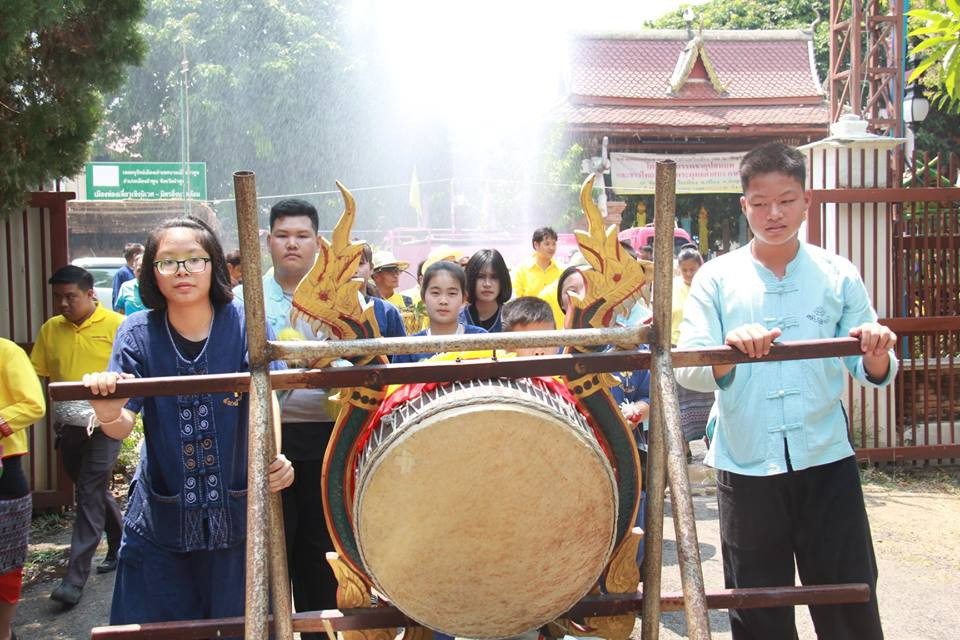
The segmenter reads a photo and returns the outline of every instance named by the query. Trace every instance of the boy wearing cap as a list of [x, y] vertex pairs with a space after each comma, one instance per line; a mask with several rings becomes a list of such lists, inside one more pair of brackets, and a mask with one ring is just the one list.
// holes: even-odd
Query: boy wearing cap
[[412, 310], [414, 302], [412, 298], [397, 291], [399, 284], [400, 272], [408, 269], [409, 263], [397, 260], [391, 251], [378, 251], [373, 254], [371, 277], [376, 285], [383, 299], [397, 306], [401, 311]]

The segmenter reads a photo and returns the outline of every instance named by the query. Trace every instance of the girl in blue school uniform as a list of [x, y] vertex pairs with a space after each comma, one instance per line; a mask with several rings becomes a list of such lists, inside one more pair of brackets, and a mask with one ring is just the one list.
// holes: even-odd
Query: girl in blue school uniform
[[[483, 328], [461, 322], [459, 315], [466, 299], [467, 283], [465, 273], [459, 265], [448, 261], [440, 261], [432, 265], [425, 271], [421, 287], [421, 297], [426, 307], [429, 320], [429, 327], [415, 334], [416, 336], [429, 335], [445, 335], [487, 333]], [[417, 362], [432, 357], [435, 353], [394, 355], [391, 361], [395, 363], [406, 363]]]
[[[225, 617], [243, 615], [247, 472], [247, 396], [230, 393], [201, 393], [173, 396], [91, 400], [98, 423], [106, 435], [120, 440], [130, 434], [136, 414], [142, 414], [146, 442], [131, 487], [124, 523], [110, 619], [111, 625]], [[195, 218], [168, 221], [152, 233], [146, 244], [140, 278], [140, 294], [149, 312], [131, 315], [117, 332], [108, 372], [85, 375], [83, 383], [98, 395], [110, 395], [118, 378], [230, 373], [248, 370], [243, 306], [233, 300], [223, 251], [211, 228]], [[294, 477], [291, 464], [281, 454], [269, 465], [269, 490], [276, 492], [290, 485]]]
[[489, 332], [503, 332], [501, 316], [503, 305], [512, 297], [512, 285], [508, 268], [501, 254], [495, 249], [484, 249], [475, 253], [468, 262], [465, 268], [468, 304], [464, 306], [459, 318], [460, 323], [478, 326]]

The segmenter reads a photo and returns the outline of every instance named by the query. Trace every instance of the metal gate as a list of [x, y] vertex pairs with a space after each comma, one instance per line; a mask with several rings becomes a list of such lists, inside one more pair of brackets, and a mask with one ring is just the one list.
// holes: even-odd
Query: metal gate
[[[52, 299], [47, 280], [52, 272], [67, 264], [67, 231], [66, 202], [76, 196], [72, 192], [33, 192], [26, 208], [12, 212], [0, 225], [0, 282], [6, 295], [0, 296], [0, 335], [10, 339], [29, 352], [40, 327], [52, 314]], [[34, 508], [40, 510], [72, 504], [73, 496], [72, 485], [62, 468], [56, 451], [53, 446], [53, 433], [48, 412], [47, 416], [29, 430], [29, 455], [25, 457], [27, 476], [34, 494]]]
[[[892, 386], [879, 391], [848, 384], [847, 403], [850, 415], [850, 434], [859, 458], [872, 461], [951, 459], [960, 458], [960, 188], [935, 183], [957, 184], [957, 164], [955, 159], [942, 169], [937, 162], [923, 180], [915, 179], [907, 186], [813, 190], [808, 216], [808, 241], [850, 258], [861, 272], [883, 322], [900, 336], [897, 348], [900, 370]], [[882, 169], [899, 166], [892, 154], [874, 151], [875, 157], [859, 163], [863, 171], [872, 170], [874, 182]], [[902, 184], [901, 172], [891, 171], [889, 184]], [[925, 168], [932, 163], [915, 157], [911, 166]], [[860, 175], [860, 184], [870, 183], [870, 178]], [[855, 176], [846, 184], [857, 184]]]

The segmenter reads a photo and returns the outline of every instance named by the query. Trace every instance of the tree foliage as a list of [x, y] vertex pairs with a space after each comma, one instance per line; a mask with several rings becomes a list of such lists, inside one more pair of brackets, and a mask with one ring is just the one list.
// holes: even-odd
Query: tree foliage
[[261, 192], [266, 184], [269, 193], [299, 192], [332, 188], [332, 167], [355, 166], [357, 159], [347, 152], [358, 131], [353, 122], [365, 108], [353, 79], [362, 76], [340, 42], [342, 9], [338, 3], [321, 0], [288, 0], [256, 4], [245, 0], [152, 0], [141, 32], [151, 48], [144, 64], [108, 102], [108, 121], [98, 137], [97, 156], [108, 160], [180, 161], [180, 128], [186, 111], [181, 109], [181, 64], [185, 57], [189, 64], [188, 100], [191, 161], [207, 162], [208, 195], [215, 199], [232, 195], [232, 173], [238, 169], [254, 169]]
[[683, 17], [684, 10], [690, 7], [696, 15], [694, 28], [715, 29], [808, 29], [818, 19], [814, 34], [814, 46], [818, 75], [822, 81], [827, 75], [829, 62], [829, 28], [830, 0], [766, 0], [759, 2], [744, 0], [711, 0], [703, 4], [693, 5], [682, 5], [674, 11], [648, 23], [650, 28], [671, 29], [687, 28]]
[[77, 173], [87, 157], [88, 145], [102, 118], [102, 92], [114, 90], [122, 84], [127, 66], [140, 62], [145, 46], [135, 28], [143, 14], [144, 0], [31, 0], [3, 0], [0, 4], [0, 193], [0, 213], [21, 203], [27, 193], [53, 178]]
[[955, 112], [960, 111], [960, 0], [946, 0], [941, 11], [924, 8], [917, 8], [909, 11], [912, 29], [907, 35], [920, 39], [911, 50], [911, 54], [918, 57], [918, 63], [908, 79], [911, 82], [920, 77], [926, 75], [932, 90], [933, 103], [937, 108]]

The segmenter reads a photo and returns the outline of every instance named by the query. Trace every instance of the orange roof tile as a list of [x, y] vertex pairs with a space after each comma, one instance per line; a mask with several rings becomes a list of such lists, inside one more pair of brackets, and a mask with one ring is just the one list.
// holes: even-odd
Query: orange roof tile
[[829, 119], [829, 110], [825, 104], [804, 105], [749, 105], [670, 107], [640, 106], [599, 106], [565, 105], [560, 108], [557, 114], [558, 119], [570, 125], [625, 125], [708, 128], [743, 127], [762, 125], [806, 125], [827, 128]]
[[[624, 35], [579, 36], [574, 40], [571, 51], [570, 88], [572, 95], [633, 98], [668, 98], [670, 94], [669, 79], [688, 40], [686, 31], [663, 30]], [[726, 91], [726, 98], [773, 98], [823, 95], [811, 61], [810, 34], [795, 30], [773, 31], [730, 31], [708, 30], [701, 33], [704, 46]]]
[[811, 33], [797, 30], [720, 31], [710, 30], [698, 32], [699, 41], [717, 81], [715, 87], [700, 69], [702, 57], [690, 66], [676, 93], [671, 92], [670, 80], [677, 68], [682, 69], [692, 50], [683, 51], [692, 38], [685, 30], [650, 30], [629, 34], [598, 34], [577, 36], [570, 49], [569, 101], [558, 110], [557, 118], [573, 124], [604, 124], [710, 128], [714, 127], [762, 125], [809, 125], [826, 127], [829, 119], [827, 104], [814, 69]]

